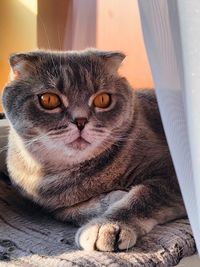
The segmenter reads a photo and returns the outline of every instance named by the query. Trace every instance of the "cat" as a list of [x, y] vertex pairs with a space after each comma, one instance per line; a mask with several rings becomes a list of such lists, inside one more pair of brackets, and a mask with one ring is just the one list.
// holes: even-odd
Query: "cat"
[[73, 51], [61, 52], [40, 50], [31, 52], [14, 54], [10, 56], [11, 78], [3, 92], [3, 105], [5, 113], [10, 125], [9, 142], [7, 157], [7, 167], [13, 185], [24, 195], [45, 208], [58, 219], [79, 225], [75, 240], [78, 247], [86, 250], [111, 251], [125, 250], [134, 246], [138, 238], [150, 232], [155, 225], [162, 224], [174, 219], [184, 217], [186, 213], [164, 132], [154, 90], [133, 90], [126, 79], [118, 74], [118, 70], [125, 56], [123, 53], [114, 51], [101, 51], [94, 49], [89, 49], [82, 51]]

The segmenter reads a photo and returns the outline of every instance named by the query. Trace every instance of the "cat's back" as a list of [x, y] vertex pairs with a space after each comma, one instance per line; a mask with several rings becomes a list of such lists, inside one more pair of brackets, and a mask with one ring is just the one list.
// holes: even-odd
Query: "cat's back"
[[160, 135], [164, 135], [164, 131], [160, 114], [156, 97], [155, 90], [151, 89], [137, 89], [139, 90], [135, 90], [135, 92], [137, 100], [137, 106], [143, 118], [150, 128], [156, 133]]

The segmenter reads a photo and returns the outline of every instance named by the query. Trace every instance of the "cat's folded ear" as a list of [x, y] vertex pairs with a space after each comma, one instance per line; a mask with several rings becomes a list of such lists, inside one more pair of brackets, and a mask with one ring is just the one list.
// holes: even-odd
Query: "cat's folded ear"
[[121, 64], [125, 57], [126, 57], [124, 53], [116, 51], [104, 51], [93, 49], [89, 50], [98, 57], [104, 62], [105, 66], [109, 71], [110, 72], [114, 74], [117, 73], [118, 70]]
[[10, 79], [13, 80], [20, 79], [18, 78], [26, 77], [26, 76], [31, 73], [29, 72], [34, 70], [34, 65], [35, 61], [39, 58], [37, 56], [30, 53], [18, 53], [14, 54], [11, 54], [9, 58], [9, 62], [11, 67]]
[[125, 57], [125, 54], [124, 54], [120, 52], [103, 52], [99, 51], [99, 55], [101, 58], [105, 63], [109, 70], [113, 72], [114, 73], [116, 73], [118, 70], [121, 64]]

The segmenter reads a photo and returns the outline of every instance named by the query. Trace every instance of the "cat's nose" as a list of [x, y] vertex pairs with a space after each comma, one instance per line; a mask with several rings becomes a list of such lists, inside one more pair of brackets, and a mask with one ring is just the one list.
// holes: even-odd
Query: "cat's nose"
[[76, 118], [71, 122], [77, 125], [77, 127], [80, 131], [83, 130], [85, 126], [88, 121], [88, 119], [84, 117], [78, 117]]

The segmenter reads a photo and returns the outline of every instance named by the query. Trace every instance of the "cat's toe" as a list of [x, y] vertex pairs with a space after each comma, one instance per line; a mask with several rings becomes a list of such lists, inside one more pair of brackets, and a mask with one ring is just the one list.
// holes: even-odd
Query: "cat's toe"
[[137, 235], [136, 233], [133, 229], [129, 229], [131, 228], [124, 226], [126, 227], [121, 227], [120, 233], [118, 241], [118, 247], [117, 245], [118, 250], [126, 250], [134, 246], [136, 242], [137, 239]]
[[75, 239], [75, 241], [78, 247], [88, 251], [91, 251], [96, 250], [96, 242], [98, 235], [99, 229], [99, 225], [97, 224], [89, 225], [89, 224], [79, 228], [79, 229], [76, 234]]
[[115, 223], [108, 222], [104, 223], [88, 224], [78, 230], [76, 237], [76, 242], [80, 248], [87, 250], [112, 251], [125, 250], [135, 245], [137, 237], [136, 232], [132, 229], [127, 226], [127, 225]]
[[96, 249], [100, 251], [113, 251], [117, 250], [117, 246], [119, 238], [120, 231], [120, 227], [116, 224], [107, 223], [102, 225], [99, 228], [98, 237], [96, 241]]
[[100, 251], [112, 251], [125, 250], [135, 245], [137, 237], [137, 236], [134, 230], [128, 227], [127, 225], [115, 223], [107, 223], [100, 226], [99, 230], [98, 237], [96, 241], [96, 248]]

